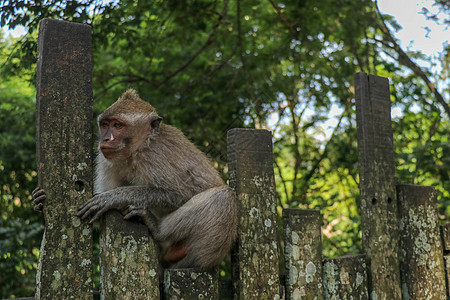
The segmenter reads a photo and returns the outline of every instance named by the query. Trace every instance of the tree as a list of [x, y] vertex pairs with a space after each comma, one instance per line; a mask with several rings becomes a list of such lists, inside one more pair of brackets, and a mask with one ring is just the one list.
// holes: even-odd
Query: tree
[[[43, 231], [43, 227], [37, 215], [32, 211], [30, 187], [36, 185], [34, 139], [35, 135], [34, 96], [34, 89], [30, 87], [26, 77], [10, 77], [6, 79], [0, 79], [0, 213], [0, 294], [2, 298], [21, 293], [29, 295], [33, 292], [39, 245]], [[0, 48], [7, 54], [14, 41], [10, 39], [4, 39], [0, 32]], [[4, 63], [5, 53], [1, 53], [0, 64]]]
[[[99, 113], [118, 98], [126, 88], [133, 87], [156, 107], [166, 122], [181, 128], [195, 143], [213, 158], [219, 170], [226, 171], [226, 130], [244, 126], [271, 129], [274, 133], [275, 168], [280, 213], [282, 207], [319, 208], [322, 212], [325, 255], [332, 256], [359, 252], [361, 248], [358, 210], [359, 200], [353, 74], [362, 71], [391, 78], [393, 107], [398, 113], [393, 122], [398, 182], [428, 184], [437, 186], [440, 212], [444, 221], [450, 216], [449, 143], [448, 91], [442, 88], [437, 77], [417, 64], [418, 53], [407, 52], [400, 48], [395, 37], [395, 19], [380, 13], [374, 1], [288, 0], [283, 2], [246, 0], [188, 1], [137, 1], [125, 0], [109, 2], [87, 1], [15, 1], [0, 1], [0, 23], [11, 28], [20, 24], [26, 26], [30, 32], [25, 38], [9, 42], [3, 51], [0, 72], [7, 83], [6, 90], [21, 89], [6, 102], [1, 102], [2, 113], [8, 116], [2, 128], [16, 128], [15, 133], [2, 133], [9, 138], [32, 135], [33, 93], [22, 83], [33, 80], [37, 23], [44, 17], [52, 17], [89, 24], [93, 27], [94, 85], [95, 111]], [[33, 145], [31, 141], [20, 146], [28, 155], [17, 155], [17, 145], [12, 142], [0, 144], [1, 162], [18, 162], [4, 167], [5, 176], [0, 183], [13, 187], [18, 176], [33, 179], [19, 183], [21, 188], [8, 193], [23, 202], [23, 210], [14, 210], [11, 201], [2, 202], [7, 212], [22, 223], [39, 224], [36, 216], [30, 213], [29, 192], [34, 186]], [[11, 285], [3, 295], [22, 295]], [[23, 259], [8, 260], [11, 265], [18, 266]], [[448, 65], [448, 48], [442, 60]], [[449, 78], [445, 67], [441, 79]], [[447, 10], [446, 2], [436, 1]], [[12, 109], [11, 101], [21, 104]], [[14, 276], [15, 287], [20, 285]], [[32, 244], [36, 244], [40, 237], [36, 237]], [[3, 224], [0, 229], [11, 227]], [[8, 236], [9, 243], [16, 243]]]

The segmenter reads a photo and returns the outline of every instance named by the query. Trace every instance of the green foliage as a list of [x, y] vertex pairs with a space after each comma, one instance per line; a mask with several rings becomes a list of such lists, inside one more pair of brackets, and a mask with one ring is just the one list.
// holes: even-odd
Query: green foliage
[[43, 227], [37, 214], [32, 211], [30, 188], [36, 185], [35, 158], [35, 140], [34, 89], [29, 86], [26, 78], [13, 77], [6, 80], [0, 80], [0, 217], [0, 294], [2, 298], [14, 295], [29, 295], [33, 293], [39, 246], [43, 231]]
[[[449, 49], [442, 54], [443, 72], [437, 76], [425, 69], [413, 70], [400, 55], [385, 29], [373, 1], [289, 0], [284, 2], [247, 0], [190, 1], [27, 1], [0, 1], [0, 20], [11, 28], [19, 24], [26, 26], [30, 33], [19, 41], [0, 37], [0, 148], [1, 224], [0, 297], [30, 296], [42, 230], [39, 216], [31, 212], [30, 192], [36, 184], [34, 160], [34, 91], [26, 82], [32, 82], [35, 71], [37, 24], [44, 16], [89, 24], [93, 27], [94, 89], [94, 109], [97, 114], [115, 101], [126, 88], [133, 87], [159, 110], [165, 122], [179, 127], [203, 150], [212, 157], [218, 169], [226, 173], [226, 130], [235, 127], [269, 128], [274, 134], [275, 171], [280, 214], [283, 207], [291, 207], [320, 209], [323, 216], [323, 246], [326, 257], [362, 252], [359, 211], [358, 172], [353, 74], [362, 71], [391, 78], [392, 103], [396, 115], [393, 119], [394, 141], [398, 182], [432, 185], [438, 190], [439, 211], [442, 222], [450, 220], [450, 167], [449, 116], [445, 114], [445, 106], [429, 88], [423, 77], [448, 79]], [[384, 20], [395, 30], [399, 28], [392, 16], [384, 16]], [[418, 53], [407, 53], [411, 59], [429, 59]], [[440, 92], [448, 96], [448, 89]]]

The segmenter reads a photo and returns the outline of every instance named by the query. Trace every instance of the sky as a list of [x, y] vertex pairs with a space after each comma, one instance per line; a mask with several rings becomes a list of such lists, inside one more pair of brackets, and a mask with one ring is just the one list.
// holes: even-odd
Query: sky
[[[445, 45], [449, 45], [450, 29], [443, 25], [437, 25], [434, 21], [426, 19], [424, 15], [420, 13], [424, 5], [429, 11], [437, 13], [437, 9], [432, 7], [434, 0], [378, 0], [378, 7], [383, 14], [388, 14], [394, 16], [397, 22], [402, 28], [402, 29], [394, 34], [400, 41], [400, 45], [404, 50], [411, 51], [420, 51], [428, 56], [437, 57], [443, 50]], [[330, 109], [329, 120], [325, 122], [323, 126], [326, 139], [330, 137], [334, 129], [343, 110], [335, 104]], [[394, 118], [401, 115], [401, 109], [394, 107], [391, 112], [391, 117]], [[420, 66], [429, 67], [429, 62], [417, 61]], [[438, 71], [442, 68], [439, 65], [434, 69]], [[449, 16], [443, 16], [442, 14], [438, 16], [443, 19], [444, 17], [449, 18]]]
[[[438, 25], [433, 21], [427, 20], [423, 14], [419, 14], [423, 6], [427, 7], [431, 11], [437, 13], [437, 9], [432, 7], [434, 1], [430, 0], [378, 0], [379, 7], [382, 13], [388, 14], [394, 16], [397, 21], [403, 28], [403, 29], [396, 33], [396, 37], [400, 39], [402, 48], [406, 50], [421, 51], [427, 55], [432, 55], [442, 51], [445, 43], [448, 43], [450, 35], [450, 29], [443, 25]], [[439, 17], [443, 18], [445, 17], [442, 13]], [[430, 31], [428, 32], [427, 27]]]

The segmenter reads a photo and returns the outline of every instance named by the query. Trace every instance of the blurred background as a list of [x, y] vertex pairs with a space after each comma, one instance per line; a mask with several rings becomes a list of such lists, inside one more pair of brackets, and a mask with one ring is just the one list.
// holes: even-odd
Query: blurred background
[[96, 115], [116, 100], [124, 90], [131, 87], [158, 109], [165, 122], [179, 128], [202, 150], [208, 154], [226, 179], [226, 131], [235, 127], [265, 128], [272, 131], [279, 214], [285, 207], [319, 209], [323, 217], [322, 232], [324, 255], [331, 257], [361, 252], [357, 150], [353, 75], [361, 71], [390, 78], [397, 182], [434, 186], [437, 190], [440, 222], [448, 222], [450, 218], [450, 171], [449, 46], [450, 3], [446, 0], [412, 1], [308, 0], [262, 1], [222, 0], [110, 1], [88, 0], [76, 1], [0, 0], [0, 298], [33, 296], [36, 269], [43, 229], [42, 216], [32, 210], [31, 192], [37, 185], [35, 146], [35, 78], [38, 22], [45, 17], [89, 24], [93, 30], [93, 54], [94, 110]]

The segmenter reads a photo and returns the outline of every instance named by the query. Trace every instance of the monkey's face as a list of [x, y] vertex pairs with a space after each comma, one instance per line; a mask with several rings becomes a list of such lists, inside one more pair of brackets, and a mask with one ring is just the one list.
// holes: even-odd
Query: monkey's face
[[118, 116], [113, 116], [111, 117], [100, 117], [99, 122], [100, 136], [99, 145], [99, 149], [103, 154], [106, 159], [112, 159], [116, 158], [120, 156], [126, 156], [126, 152], [127, 145], [131, 142], [130, 125], [126, 119], [122, 117]]

